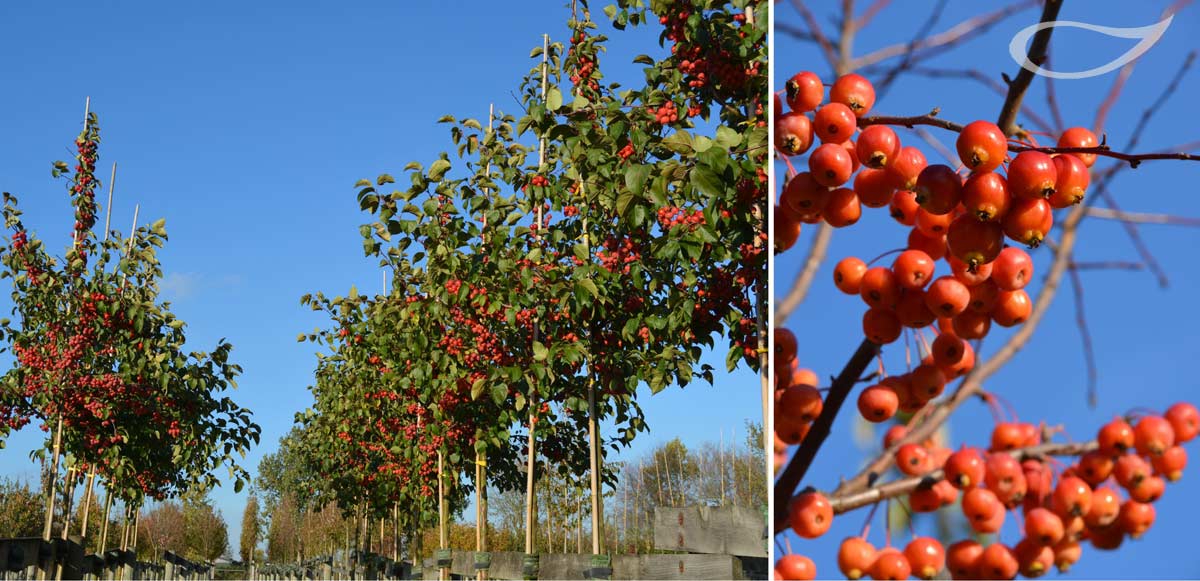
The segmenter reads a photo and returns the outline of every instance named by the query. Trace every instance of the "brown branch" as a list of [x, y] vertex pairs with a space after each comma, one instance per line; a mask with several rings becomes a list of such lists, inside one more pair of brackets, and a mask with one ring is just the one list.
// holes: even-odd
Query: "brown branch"
[[[1135, 168], [1145, 161], [1156, 160], [1171, 160], [1200, 161], [1200, 155], [1184, 152], [1168, 152], [1126, 153], [1112, 150], [1108, 145], [1102, 145], [1091, 147], [1037, 147], [1010, 143], [1007, 149], [1012, 152], [1037, 151], [1050, 154], [1061, 153], [1083, 153], [1118, 159], [1129, 163], [1130, 167]], [[919, 116], [871, 116], [858, 118], [859, 128], [871, 125], [892, 125], [913, 128], [920, 125], [931, 126], [961, 133], [963, 125], [937, 117], [940, 109], [934, 109], [930, 114]]]
[[1084, 297], [1083, 284], [1077, 268], [1072, 259], [1068, 267], [1074, 298], [1076, 324], [1079, 330], [1081, 338], [1081, 345], [1084, 355], [1087, 373], [1087, 393], [1089, 407], [1094, 409], [1097, 402], [1097, 371], [1093, 341], [1087, 321], [1084, 305]]
[[1097, 218], [1144, 224], [1152, 224], [1175, 225], [1195, 227], [1200, 225], [1200, 218], [1185, 217], [1166, 214], [1131, 212], [1120, 211], [1116, 209], [1089, 207], [1086, 212], [1086, 216]]
[[1137, 125], [1131, 134], [1126, 149], [1131, 149], [1137, 145], [1144, 130], [1155, 113], [1164, 109], [1166, 102], [1177, 90], [1180, 82], [1194, 63], [1196, 56], [1196, 51], [1192, 50], [1187, 56], [1179, 69], [1164, 90], [1154, 102], [1142, 112]]
[[963, 164], [957, 153], [951, 150], [930, 132], [920, 127], [916, 127], [912, 129], [917, 135], [940, 154], [956, 171], [963, 166]]
[[774, 22], [773, 32], [777, 34], [783, 34], [805, 42], [817, 42], [816, 37], [810, 32], [800, 28], [792, 24], [784, 22]]
[[947, 0], [938, 0], [937, 5], [930, 12], [928, 17], [909, 43], [909, 49], [903, 53], [903, 57], [899, 63], [885, 74], [882, 81], [876, 85], [877, 98], [881, 98], [900, 74], [911, 67], [915, 60], [915, 48], [920, 41], [928, 36], [930, 31], [940, 18], [944, 11]]
[[[1013, 135], [1017, 132], [1016, 119], [1026, 92], [1034, 77], [1034, 73], [1023, 65], [1010, 85], [1010, 89], [1007, 95], [996, 124], [1008, 135]], [[1035, 34], [1027, 54], [1027, 63], [1039, 65], [1045, 62], [1046, 53], [1053, 30], [1053, 27], [1041, 29]], [[1056, 20], [1062, 6], [1063, 0], [1045, 0], [1040, 22], [1044, 23]]]
[[792, 4], [800, 13], [809, 28], [809, 31], [815, 40], [821, 47], [831, 67], [837, 70], [838, 66], [838, 57], [831, 42], [821, 29], [821, 27], [812, 13], [805, 5], [803, 0], [793, 0]]
[[[1119, 221], [1129, 237], [1131, 242], [1143, 261], [1155, 275], [1160, 287], [1165, 289], [1169, 284], [1169, 280], [1165, 270], [1158, 261], [1142, 238], [1135, 224], [1127, 220]], [[1094, 188], [1096, 197], [1104, 200], [1114, 212], [1122, 213], [1114, 198], [1108, 191], [1105, 182]], [[1088, 207], [1085, 211], [1086, 213], [1097, 209], [1093, 207]]]
[[1024, 0], [992, 12], [967, 19], [943, 32], [926, 38], [915, 46], [911, 46], [910, 43], [901, 43], [882, 48], [853, 60], [851, 68], [857, 69], [869, 66], [894, 57], [901, 56], [910, 51], [923, 51], [919, 58], [926, 58], [934, 53], [936, 49], [945, 49], [967, 41], [973, 37], [981, 35], [1007, 17], [1037, 4], [1039, 0]]
[[788, 502], [793, 493], [803, 480], [818, 451], [829, 434], [841, 407], [867, 367], [879, 352], [880, 346], [864, 339], [854, 354], [833, 383], [826, 397], [821, 414], [814, 422], [800, 446], [776, 480], [774, 487], [774, 514], [773, 518], [776, 534], [785, 530], [788, 516]]
[[829, 224], [822, 222], [810, 247], [802, 270], [795, 280], [791, 289], [785, 297], [776, 305], [774, 323], [778, 328], [805, 299], [810, 288], [815, 279], [820, 266], [826, 255], [833, 229]]
[[[939, 469], [926, 475], [899, 479], [867, 489], [857, 493], [833, 496], [829, 500], [835, 514], [840, 514], [889, 499], [903, 496], [911, 493], [927, 483], [935, 483], [944, 478], [944, 472]], [[1075, 443], [1048, 443], [1009, 451], [1010, 454], [1019, 460], [1049, 456], [1078, 456], [1094, 450], [1098, 447], [1095, 441]]]
[[852, 61], [852, 50], [856, 29], [854, 25], [854, 0], [842, 0], [842, 18], [840, 34], [838, 45], [838, 60], [835, 69], [837, 76], [843, 75], [849, 72], [848, 64]]
[[1139, 271], [1145, 269], [1145, 263], [1126, 261], [1093, 261], [1089, 262], [1072, 262], [1071, 268], [1079, 271], [1090, 270], [1126, 270]]

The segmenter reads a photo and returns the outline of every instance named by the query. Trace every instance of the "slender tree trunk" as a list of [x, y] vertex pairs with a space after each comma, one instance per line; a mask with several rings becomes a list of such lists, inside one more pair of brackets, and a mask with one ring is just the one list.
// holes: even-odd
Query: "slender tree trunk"
[[[438, 468], [437, 472], [438, 482], [439, 532], [439, 548], [445, 550], [448, 546], [447, 513], [445, 494], [444, 461], [443, 453], [439, 450], [438, 457]], [[439, 566], [439, 574], [441, 581], [449, 581], [450, 577], [449, 572], [449, 568]]]

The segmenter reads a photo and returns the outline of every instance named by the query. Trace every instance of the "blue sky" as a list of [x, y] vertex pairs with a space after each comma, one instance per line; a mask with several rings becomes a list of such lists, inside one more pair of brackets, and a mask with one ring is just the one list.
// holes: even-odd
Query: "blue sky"
[[[1200, 270], [1192, 253], [1200, 241], [1198, 229], [1167, 226], [1142, 226], [1143, 239], [1168, 271], [1170, 286], [1162, 290], [1148, 272], [1084, 271], [1085, 306], [1094, 339], [1099, 372], [1099, 402], [1095, 410], [1087, 407], [1084, 363], [1070, 287], [1063, 286], [1033, 340], [985, 386], [1011, 401], [1024, 420], [1063, 424], [1076, 439], [1090, 438], [1113, 415], [1141, 405], [1160, 410], [1181, 399], [1197, 400], [1192, 366], [1200, 354], [1194, 297], [1200, 296]], [[907, 233], [882, 210], [866, 210], [859, 225], [835, 233], [828, 258], [805, 304], [787, 321], [800, 337], [799, 359], [823, 377], [838, 373], [861, 339], [861, 300], [843, 295], [833, 287], [831, 271], [837, 260], [852, 255], [869, 258], [903, 244]], [[1200, 560], [1194, 556], [1194, 526], [1200, 516], [1200, 480], [1192, 469], [1157, 502], [1157, 522], [1141, 541], [1127, 541], [1118, 552], [1099, 552], [1089, 547], [1069, 576], [1083, 578], [1193, 578], [1200, 574]], [[1200, 32], [1200, 12], [1194, 7], [1178, 15], [1159, 43], [1143, 56], [1107, 123], [1110, 144], [1123, 145], [1141, 114], [1179, 67]], [[994, 120], [1003, 100], [983, 85], [970, 81], [904, 77], [873, 108], [878, 114], [919, 115], [940, 106], [941, 117], [965, 123], [978, 118]], [[1124, 210], [1200, 216], [1200, 203], [1192, 186], [1200, 176], [1200, 165], [1193, 162], [1153, 162], [1123, 173], [1111, 188]], [[977, 69], [995, 78], [1018, 71], [1007, 50], [1015, 32], [1037, 21], [1037, 7], [1003, 22], [988, 33], [923, 65], [951, 69]], [[853, 442], [853, 398], [809, 473], [806, 483], [827, 490], [856, 472], [864, 455], [878, 451], [878, 437], [863, 451]], [[1200, 129], [1190, 105], [1200, 96], [1200, 79], [1193, 69], [1144, 135], [1139, 150], [1158, 149], [1199, 139]], [[1057, 29], [1052, 42], [1053, 70], [1078, 71], [1101, 65], [1126, 51], [1132, 43], [1074, 29]], [[857, 39], [855, 54], [910, 40], [937, 3], [931, 0], [893, 1]], [[1110, 26], [1142, 26], [1156, 22], [1168, 2], [1067, 1], [1059, 18]], [[1077, 255], [1079, 261], [1139, 260], [1119, 224], [1088, 218], [1081, 227]], [[1091, 126], [1095, 110], [1116, 73], [1096, 78], [1055, 83], [1066, 124]], [[836, 546], [844, 537], [858, 533], [866, 514], [860, 511], [836, 519], [830, 533], [815, 541], [802, 541], [789, 533], [793, 549], [814, 558], [822, 577], [837, 577]], [[779, 34], [776, 38], [773, 87], [780, 89], [788, 76], [808, 68], [828, 77], [830, 69], [817, 47]], [[985, 446], [992, 422], [984, 405], [968, 402], [949, 424], [953, 441]], [[814, 228], [789, 252], [777, 257], [773, 276], [777, 296], [791, 286]], [[944, 30], [995, 3], [951, 2], [933, 31]], [[1025, 102], [1048, 119], [1043, 79], [1036, 78]], [[841, 2], [823, 0], [806, 3], [824, 24], [840, 13]], [[789, 3], [778, 3], [775, 20], [803, 28], [803, 20]], [[943, 159], [910, 131], [899, 132], [904, 143], [920, 147], [933, 164]], [[902, 347], [884, 348], [885, 361], [899, 371], [903, 365]], [[1008, 333], [992, 333], [984, 343], [984, 358], [1000, 346]], [[1047, 251], [1034, 254], [1039, 282], [1048, 268]], [[882, 546], [882, 521], [877, 516], [870, 541]], [[1001, 538], [1010, 544], [1018, 540], [1010, 517]], [[952, 149], [955, 135], [934, 129], [933, 133]], [[1194, 444], [1187, 446], [1194, 459], [1199, 452]], [[932, 532], [928, 522], [918, 531]]]
[[[519, 13], [508, 3], [450, 1], [435, 3], [360, 2], [336, 10], [314, 2], [206, 4], [204, 10], [171, 3], [0, 4], [0, 187], [19, 196], [29, 225], [45, 238], [67, 240], [69, 208], [64, 186], [50, 179], [50, 162], [71, 156], [68, 149], [81, 127], [85, 96], [90, 96], [103, 128], [99, 174], [105, 183], [113, 160], [119, 164], [113, 226], [127, 231], [137, 202], [142, 222], [166, 217], [170, 241], [160, 256], [165, 266], [164, 295], [185, 322], [193, 346], [206, 349], [225, 336], [235, 345], [234, 359], [246, 369], [234, 399], [253, 410], [264, 440], [244, 462], [251, 470], [292, 425], [293, 413], [309, 405], [313, 347], [294, 338], [324, 321], [298, 304], [302, 293], [344, 294], [353, 283], [363, 290], [380, 288], [381, 276], [373, 261], [363, 257], [358, 225], [368, 220], [357, 208], [353, 185], [359, 178], [400, 172], [410, 159], [427, 163], [452, 145], [445, 127], [434, 123], [442, 114], [486, 118], [489, 102], [504, 112], [521, 113], [513, 95], [532, 62], [527, 56], [545, 33], [566, 40], [566, 2], [527, 3]], [[674, 388], [642, 401], [653, 432], [641, 436], [631, 449], [636, 455], [677, 435], [687, 442], [713, 441], [761, 415], [757, 376], [744, 368], [732, 375], [719, 373], [715, 387], [697, 383], [685, 392]], [[657, 53], [657, 27], [618, 33], [602, 63], [610, 77], [631, 83], [641, 80], [640, 65], [628, 64], [636, 53]], [[0, 456], [0, 474], [34, 480], [38, 471], [26, 455], [41, 443], [41, 431], [29, 428], [11, 437]], [[245, 497], [226, 486], [212, 494], [237, 539]], [[725, 350], [717, 350], [710, 363], [723, 371]], [[603, 0], [592, 7], [601, 21]], [[6, 290], [0, 309], [9, 309]]]

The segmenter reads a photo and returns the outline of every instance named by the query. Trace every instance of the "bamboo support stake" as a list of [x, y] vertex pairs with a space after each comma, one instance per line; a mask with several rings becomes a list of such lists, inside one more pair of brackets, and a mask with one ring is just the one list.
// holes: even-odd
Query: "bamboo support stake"
[[[447, 515], [447, 510], [445, 498], [444, 472], [444, 457], [443, 452], [439, 451], [438, 456], [438, 469], [437, 473], [438, 485], [439, 525], [439, 548], [445, 550], [448, 546]], [[450, 581], [449, 568], [439, 566], [439, 578], [443, 581]]]
[[[537, 403], [536, 390], [532, 390], [528, 399], [529, 411], [529, 427], [527, 460], [526, 507], [526, 526], [525, 553], [530, 554], [534, 552], [534, 539], [536, 522], [535, 497], [535, 432]], [[542, 76], [541, 95], [544, 101], [547, 92], [548, 74], [548, 60], [549, 36], [544, 33], [541, 70]], [[545, 165], [545, 138], [539, 138], [539, 168]], [[536, 216], [539, 239], [541, 229], [543, 210], [539, 202], [536, 212]], [[535, 319], [535, 325], [533, 333], [535, 343], [538, 336], [537, 322]]]
[[97, 552], [102, 553], [105, 551], [107, 542], [110, 518], [110, 513], [113, 497], [112, 490], [106, 487], [106, 496], [101, 535], [97, 547]]
[[[486, 455], [477, 452], [475, 469], [476, 499], [476, 552], [488, 552], [488, 533], [487, 490]], [[488, 138], [494, 132], [494, 104], [489, 104]], [[487, 577], [487, 571], [480, 568], [477, 572], [477, 581], [485, 581]], [[486, 166], [485, 175], [490, 179], [491, 166], [490, 157]], [[487, 226], [486, 212], [483, 217], [483, 227], [486, 231]], [[481, 230], [482, 240], [486, 243], [486, 232]], [[490, 193], [487, 188], [483, 188], [485, 198]]]

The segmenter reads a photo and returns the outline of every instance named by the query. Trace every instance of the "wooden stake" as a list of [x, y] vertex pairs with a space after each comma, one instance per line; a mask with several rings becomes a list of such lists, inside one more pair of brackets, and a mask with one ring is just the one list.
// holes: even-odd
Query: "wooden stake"
[[[445, 550], [448, 546], [447, 515], [447, 510], [445, 497], [444, 474], [444, 456], [442, 451], [438, 451], [438, 468], [437, 472], [438, 484], [439, 528], [439, 548]], [[439, 578], [443, 581], [450, 581], [449, 568], [439, 566]]]
[[113, 497], [112, 491], [110, 488], [106, 488], [106, 496], [101, 535], [97, 547], [97, 552], [102, 553], [106, 550], [106, 546], [108, 535], [110, 517], [110, 513]]
[[[530, 394], [528, 398], [529, 412], [529, 423], [526, 494], [526, 528], [525, 553], [530, 554], [534, 552], [534, 546], [536, 519], [535, 478], [535, 463], [536, 445], [535, 432], [537, 404], [536, 390], [531, 387]], [[544, 34], [541, 70], [542, 76], [541, 95], [544, 101], [547, 92], [548, 74], [548, 60], [549, 36]], [[536, 211], [537, 238], [540, 239], [543, 211], [542, 204], [538, 203]], [[539, 169], [544, 168], [545, 158], [545, 138], [539, 138]], [[538, 338], [538, 329], [536, 319], [533, 334], [535, 343]]]

